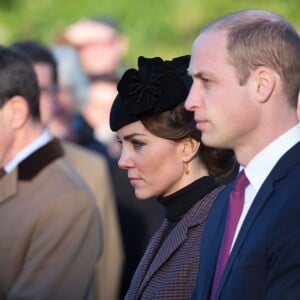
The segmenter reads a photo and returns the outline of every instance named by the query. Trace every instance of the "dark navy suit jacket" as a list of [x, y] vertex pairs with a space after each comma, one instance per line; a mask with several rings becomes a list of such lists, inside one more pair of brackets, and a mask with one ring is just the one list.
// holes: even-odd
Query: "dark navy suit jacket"
[[[230, 300], [266, 300], [285, 299], [289, 300], [300, 299], [300, 143], [298, 143], [281, 158], [271, 172], [259, 190], [248, 213], [237, 238], [221, 280], [215, 299]], [[211, 287], [227, 214], [229, 193], [232, 188], [232, 183], [220, 194], [209, 214], [202, 238], [201, 256], [196, 287], [194, 291], [192, 299], [208, 300]]]

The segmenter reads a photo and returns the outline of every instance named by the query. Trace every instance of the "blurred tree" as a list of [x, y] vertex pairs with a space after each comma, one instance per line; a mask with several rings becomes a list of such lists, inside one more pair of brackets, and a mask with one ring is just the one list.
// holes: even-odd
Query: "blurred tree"
[[18, 4], [18, 2], [21, 0], [1, 0], [0, 4], [0, 8], [3, 10], [11, 10], [15, 8]]
[[231, 11], [249, 8], [261, 8], [271, 10], [284, 16], [292, 22], [296, 27], [300, 28], [300, 19], [298, 15], [299, 7], [299, 0], [242, 0], [238, 1], [226, 0], [122, 0], [115, 1], [107, 0], [63, 0], [41, 0], [37, 1], [27, 0], [0, 0], [0, 43], [8, 44], [19, 39], [34, 38], [50, 44], [55, 35], [65, 26], [79, 18], [91, 15], [110, 15], [118, 19], [130, 42], [130, 46], [127, 59], [129, 65], [135, 65], [139, 55], [150, 56], [161, 56], [168, 58], [190, 52], [192, 42], [204, 24], [217, 17]]

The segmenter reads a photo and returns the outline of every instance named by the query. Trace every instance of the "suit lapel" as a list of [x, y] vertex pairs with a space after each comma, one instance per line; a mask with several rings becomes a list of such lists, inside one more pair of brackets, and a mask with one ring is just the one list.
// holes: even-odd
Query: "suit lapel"
[[[252, 205], [242, 226], [233, 248], [224, 271], [222, 278], [220, 282], [218, 290], [221, 291], [224, 284], [227, 278], [231, 271], [233, 263], [243, 243], [246, 238], [249, 231], [252, 225], [262, 209], [264, 205], [268, 199], [273, 190], [272, 183], [273, 182], [267, 181], [264, 185], [260, 190], [255, 199]], [[218, 293], [217, 291], [216, 299], [218, 299]]]
[[7, 174], [3, 177], [0, 180], [0, 203], [2, 203], [8, 199], [11, 196], [17, 193], [17, 183], [18, 185], [17, 176], [17, 169], [14, 169], [13, 171]]
[[201, 267], [203, 271], [202, 272], [203, 275], [201, 280], [203, 284], [201, 287], [202, 292], [200, 293], [207, 296], [203, 298], [209, 298], [211, 284], [213, 280], [215, 269], [217, 262], [219, 251], [222, 239], [226, 221], [227, 215], [229, 194], [233, 184], [229, 184], [224, 190], [217, 199], [218, 203], [213, 208], [212, 214], [209, 215], [206, 225], [210, 229], [206, 238], [204, 230], [202, 248], [201, 252], [205, 258], [205, 260], [200, 262]]
[[295, 164], [299, 161], [300, 143], [298, 143], [283, 156], [276, 165], [271, 172], [261, 187], [256, 196], [251, 206], [243, 224], [240, 231], [227, 264], [217, 292], [216, 299], [218, 299], [218, 296], [227, 278], [231, 271], [233, 263], [239, 251], [243, 244], [252, 225], [262, 209], [264, 205], [268, 200], [274, 189], [274, 186], [276, 182], [286, 175], [286, 174], [292, 167]]

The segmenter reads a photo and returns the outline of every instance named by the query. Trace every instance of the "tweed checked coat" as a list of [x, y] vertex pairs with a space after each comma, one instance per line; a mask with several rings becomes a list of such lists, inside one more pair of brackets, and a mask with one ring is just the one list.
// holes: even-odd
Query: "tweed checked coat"
[[183, 217], [166, 238], [161, 246], [160, 245], [169, 221], [165, 220], [161, 227], [151, 240], [145, 253], [134, 275], [129, 289], [125, 298], [127, 300], [138, 300], [136, 299], [151, 300], [165, 299], [179, 300], [190, 299], [195, 285], [198, 269], [198, 265], [200, 253], [200, 239], [205, 221], [210, 208], [216, 198], [224, 186], [219, 186], [206, 195], [195, 204]]
[[63, 158], [63, 152], [58, 141], [53, 140], [33, 153], [9, 173], [0, 179], [0, 299], [48, 300], [78, 300], [89, 299], [92, 294], [94, 268], [100, 254], [101, 246], [100, 218], [93, 194], [84, 182]]

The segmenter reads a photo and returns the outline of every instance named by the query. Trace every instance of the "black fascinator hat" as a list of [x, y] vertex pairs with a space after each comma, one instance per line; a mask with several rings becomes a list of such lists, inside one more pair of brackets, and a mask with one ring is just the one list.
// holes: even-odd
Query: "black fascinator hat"
[[113, 132], [128, 124], [140, 120], [145, 117], [162, 113], [175, 107], [185, 101], [192, 83], [192, 78], [188, 75], [187, 70], [190, 59], [190, 55], [175, 58], [169, 61], [163, 61], [160, 57], [148, 58], [140, 56], [138, 59], [138, 69], [129, 69], [124, 73], [117, 86], [118, 94], [113, 103], [110, 114], [110, 126]]

